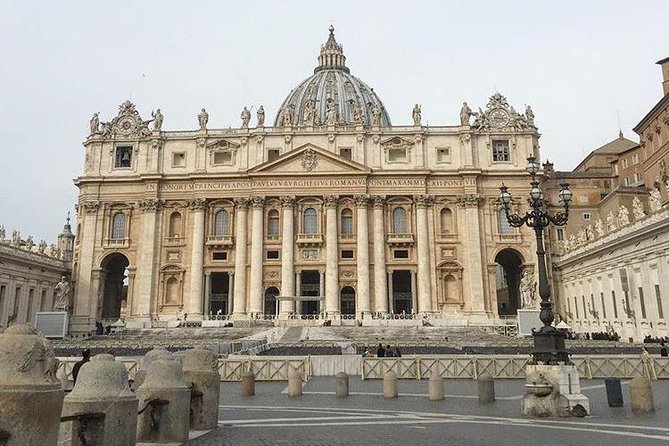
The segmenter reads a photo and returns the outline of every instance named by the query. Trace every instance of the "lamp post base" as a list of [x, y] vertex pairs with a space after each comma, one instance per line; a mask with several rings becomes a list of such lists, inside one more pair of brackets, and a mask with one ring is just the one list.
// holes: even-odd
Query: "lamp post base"
[[565, 348], [565, 338], [564, 333], [560, 332], [552, 326], [542, 326], [539, 330], [531, 332], [534, 339], [534, 350], [532, 353], [532, 364], [537, 364], [556, 365], [560, 363], [570, 365], [572, 364], [569, 359], [569, 355]]

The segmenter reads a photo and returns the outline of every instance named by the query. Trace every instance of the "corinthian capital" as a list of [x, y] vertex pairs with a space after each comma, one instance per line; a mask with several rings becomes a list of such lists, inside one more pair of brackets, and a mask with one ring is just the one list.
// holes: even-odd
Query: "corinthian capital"
[[90, 214], [96, 213], [98, 210], [100, 206], [100, 202], [96, 201], [95, 202], [91, 201], [88, 201], [83, 203], [83, 208], [85, 213]]
[[188, 209], [195, 211], [204, 210], [206, 207], [206, 199], [202, 198], [194, 198], [196, 199], [188, 200]]
[[371, 197], [373, 204], [373, 208], [378, 209], [383, 209], [386, 200], [385, 197], [381, 196], [373, 196]]
[[338, 203], [338, 196], [333, 195], [329, 195], [324, 197], [324, 203], [325, 207], [336, 207]]
[[138, 205], [142, 213], [143, 212], [154, 212], [162, 208], [163, 202], [162, 200], [152, 199], [139, 200]]
[[251, 198], [251, 203], [252, 207], [258, 209], [262, 209], [264, 206], [265, 198], [263, 197], [256, 196]]
[[250, 199], [245, 197], [243, 198], [238, 198], [234, 199], [235, 207], [240, 210], [244, 210], [247, 209], [250, 203]]
[[370, 201], [370, 200], [369, 196], [365, 195], [355, 195], [354, 198], [355, 203], [357, 207], [367, 207]]
[[286, 196], [285, 197], [281, 197], [281, 204], [283, 208], [292, 208], [294, 207], [295, 199], [294, 197]]
[[458, 197], [457, 200], [458, 204], [463, 207], [477, 207], [484, 202], [484, 198], [477, 194], [465, 194]]
[[433, 200], [431, 196], [425, 195], [416, 195], [413, 200], [415, 205], [418, 207], [427, 207], [431, 205], [432, 205]]

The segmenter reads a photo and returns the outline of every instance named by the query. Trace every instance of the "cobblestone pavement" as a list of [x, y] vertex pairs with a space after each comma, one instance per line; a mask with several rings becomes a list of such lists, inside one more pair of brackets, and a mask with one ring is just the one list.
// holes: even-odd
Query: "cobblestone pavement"
[[624, 408], [608, 408], [603, 380], [583, 380], [581, 384], [591, 403], [592, 416], [581, 419], [527, 419], [520, 416], [520, 400], [523, 394], [524, 380], [499, 380], [495, 382], [497, 399], [493, 404], [483, 405], [478, 403], [476, 382], [468, 380], [446, 380], [446, 400], [433, 403], [427, 399], [427, 381], [399, 381], [400, 398], [390, 400], [381, 398], [382, 381], [363, 381], [353, 376], [350, 382], [351, 395], [347, 398], [337, 398], [334, 394], [334, 378], [313, 378], [305, 384], [303, 397], [291, 398], [285, 394], [286, 382], [256, 383], [256, 397], [240, 398], [238, 383], [221, 383], [220, 429], [192, 443], [196, 446], [211, 445], [334, 445], [500, 445], [579, 445], [626, 445], [669, 445], [669, 429], [666, 422], [669, 412], [669, 382], [653, 382], [656, 412], [646, 416], [636, 416], [631, 413], [627, 382], [623, 385], [625, 404]]

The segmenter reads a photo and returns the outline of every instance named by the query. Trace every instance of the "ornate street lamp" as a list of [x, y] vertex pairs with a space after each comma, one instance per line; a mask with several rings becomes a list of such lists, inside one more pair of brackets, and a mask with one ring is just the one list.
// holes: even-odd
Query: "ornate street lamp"
[[500, 189], [499, 201], [504, 209], [507, 220], [512, 227], [520, 227], [526, 224], [535, 230], [536, 239], [539, 277], [540, 313], [540, 319], [544, 325], [538, 330], [533, 330], [535, 348], [533, 352], [533, 363], [556, 364], [561, 363], [570, 364], [567, 351], [565, 349], [565, 335], [551, 325], [554, 320], [554, 314], [550, 298], [550, 291], [548, 283], [543, 238], [543, 230], [551, 223], [557, 226], [562, 226], [567, 223], [569, 207], [572, 196], [568, 183], [562, 182], [559, 194], [559, 201], [564, 207], [564, 212], [560, 212], [550, 215], [536, 176], [540, 168], [535, 156], [527, 158], [528, 164], [526, 169], [531, 176], [529, 197], [528, 201], [530, 209], [523, 215], [512, 213], [511, 205], [512, 199], [507, 187], [503, 183]]

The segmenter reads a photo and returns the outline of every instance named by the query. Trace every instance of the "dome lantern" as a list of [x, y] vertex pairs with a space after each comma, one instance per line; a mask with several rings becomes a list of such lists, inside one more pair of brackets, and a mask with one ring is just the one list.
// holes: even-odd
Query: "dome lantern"
[[318, 61], [319, 65], [314, 70], [314, 74], [322, 70], [333, 69], [341, 70], [347, 73], [351, 72], [345, 65], [346, 58], [343, 53], [343, 46], [336, 41], [334, 34], [335, 27], [331, 25], [329, 29], [330, 34], [326, 43], [322, 45]]

